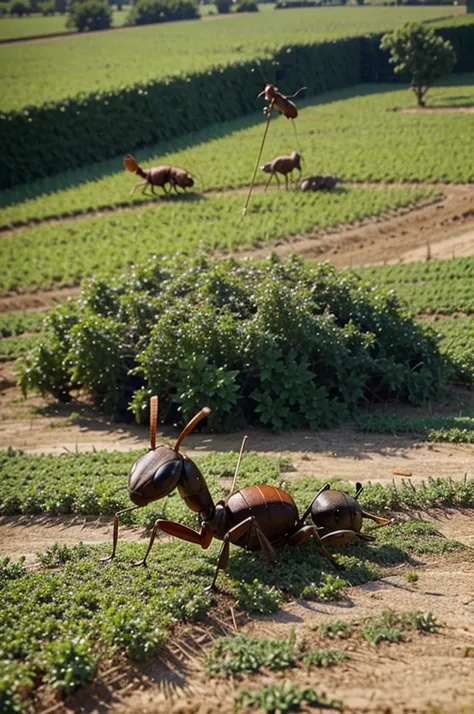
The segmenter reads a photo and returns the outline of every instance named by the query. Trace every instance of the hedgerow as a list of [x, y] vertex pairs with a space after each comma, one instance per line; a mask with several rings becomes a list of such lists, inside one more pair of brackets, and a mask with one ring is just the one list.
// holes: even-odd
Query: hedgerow
[[394, 294], [376, 290], [348, 273], [338, 274], [329, 263], [310, 268], [294, 255], [286, 264], [274, 256], [260, 263], [177, 256], [167, 260], [153, 259], [117, 278], [95, 278], [88, 281], [78, 301], [49, 312], [44, 340], [20, 365], [20, 384], [24, 394], [31, 390], [68, 400], [71, 390], [79, 386], [92, 395], [105, 410], [123, 416], [130, 407], [138, 421], [146, 417], [150, 395], [160, 394], [162, 420], [187, 419], [205, 404], [212, 408], [208, 426], [224, 431], [248, 424], [261, 424], [275, 429], [332, 427], [353, 411], [361, 401], [400, 399], [416, 404], [439, 394], [447, 368], [432, 339], [400, 308]]

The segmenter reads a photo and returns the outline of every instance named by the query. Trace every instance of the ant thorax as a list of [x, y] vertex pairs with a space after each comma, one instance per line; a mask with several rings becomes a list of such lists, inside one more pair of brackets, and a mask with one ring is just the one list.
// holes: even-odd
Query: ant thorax
[[211, 517], [207, 519], [203, 519], [202, 524], [210, 527], [216, 538], [222, 540], [229, 529], [228, 512], [226, 507], [224, 501], [219, 501], [216, 505], [213, 513]]

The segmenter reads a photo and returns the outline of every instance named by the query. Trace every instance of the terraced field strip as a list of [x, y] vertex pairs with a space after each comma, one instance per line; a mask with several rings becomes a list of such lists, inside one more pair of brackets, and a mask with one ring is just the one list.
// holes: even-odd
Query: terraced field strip
[[[83, 93], [112, 90], [149, 80], [177, 76], [235, 63], [237, 53], [239, 61], [268, 57], [279, 47], [306, 42], [310, 43], [389, 30], [405, 22], [447, 17], [445, 7], [369, 7], [362, 12], [356, 7], [339, 8], [312, 8], [281, 12], [267, 12], [244, 15], [225, 21], [225, 35], [217, 30], [213, 22], [177, 22], [124, 32], [97, 33], [78, 42], [75, 38], [17, 46], [0, 46], [0, 80], [3, 90], [0, 110], [7, 111], [67, 98]], [[463, 20], [464, 7], [449, 8], [449, 15]]]
[[[391, 85], [361, 85], [347, 90], [325, 93], [316, 101], [297, 103], [301, 108], [297, 123], [297, 138], [284, 118], [273, 119], [266, 143], [262, 163], [297, 149], [303, 152], [303, 174], [335, 174], [344, 182], [435, 182], [466, 183], [474, 181], [474, 168], [467, 148], [474, 129], [474, 116], [469, 114], [407, 114], [392, 111], [396, 107], [409, 107], [414, 105], [413, 91]], [[0, 192], [0, 228], [52, 218], [140, 204], [148, 200], [138, 192], [131, 198], [129, 193], [137, 178], [124, 170], [121, 156], [113, 160]], [[264, 123], [261, 114], [222, 124], [210, 126], [208, 130], [189, 135], [185, 138], [137, 152], [136, 157], [144, 168], [162, 163], [183, 166], [196, 175], [195, 192], [219, 191], [247, 187], [251, 178]], [[467, 74], [449, 78], [429, 92], [428, 101], [432, 106], [456, 106], [474, 103], [474, 74]], [[269, 177], [258, 171], [257, 184], [265, 184]], [[450, 146], [449, 153], [445, 149], [447, 140]]]
[[255, 196], [251, 210], [246, 219], [242, 218], [242, 197], [238, 195], [208, 199], [204, 197], [184, 203], [177, 202], [157, 214], [152, 208], [51, 227], [36, 227], [0, 240], [0, 259], [4, 267], [0, 288], [4, 291], [52, 286], [59, 283], [76, 284], [82, 279], [95, 273], [114, 273], [134, 263], [142, 262], [152, 255], [168, 255], [178, 251], [187, 253], [224, 251], [252, 245], [285, 236], [312, 232], [415, 204], [436, 195], [436, 189], [414, 188], [389, 188], [370, 191], [359, 188], [337, 188], [325, 195], [287, 192], [276, 192]]

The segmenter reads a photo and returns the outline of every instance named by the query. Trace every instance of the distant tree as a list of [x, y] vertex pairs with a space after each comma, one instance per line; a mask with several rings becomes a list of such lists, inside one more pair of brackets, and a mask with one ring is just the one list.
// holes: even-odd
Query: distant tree
[[217, 10], [219, 14], [228, 14], [230, 11], [232, 4], [232, 0], [216, 0], [216, 4]]
[[259, 12], [258, 4], [252, 0], [240, 0], [237, 5], [235, 10], [237, 13], [254, 12]]
[[55, 5], [54, 0], [46, 0], [43, 2], [38, 3], [38, 7], [40, 11], [43, 16], [52, 15], [56, 14], [55, 13]]
[[24, 15], [29, 15], [32, 11], [30, 3], [26, 0], [12, 0], [8, 7], [9, 15], [16, 15], [20, 17]]
[[108, 4], [102, 0], [85, 0], [82, 2], [76, 2], [72, 5], [70, 14], [66, 23], [66, 27], [70, 29], [75, 29], [80, 32], [99, 30], [110, 28], [112, 23], [112, 10]]
[[450, 42], [435, 34], [433, 28], [417, 23], [411, 23], [384, 35], [381, 41], [380, 49], [390, 51], [391, 55], [389, 62], [393, 64], [395, 73], [408, 73], [411, 77], [411, 86], [417, 98], [418, 106], [425, 107], [424, 99], [430, 85], [437, 79], [443, 75], [451, 72], [457, 58]]
[[195, 19], [200, 19], [197, 0], [138, 0], [127, 15], [126, 24], [131, 25], [137, 25], [157, 23], [176, 20]]
[[474, 13], [474, 0], [466, 0], [467, 13]]
[[55, 13], [56, 12], [61, 14], [65, 14], [68, 8], [67, 5], [67, 0], [54, 0]]

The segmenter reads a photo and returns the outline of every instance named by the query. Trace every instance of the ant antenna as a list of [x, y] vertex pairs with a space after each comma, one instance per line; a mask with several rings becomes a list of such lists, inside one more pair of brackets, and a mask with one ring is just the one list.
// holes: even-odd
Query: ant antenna
[[158, 396], [152, 396], [150, 400], [150, 423], [149, 427], [150, 449], [153, 452], [156, 448], [156, 433], [157, 429], [158, 407]]
[[235, 471], [232, 484], [230, 493], [233, 493], [235, 489], [235, 486], [240, 466], [248, 437], [246, 434], [243, 439]]
[[209, 415], [212, 409], [205, 407], [197, 414], [196, 414], [183, 430], [179, 436], [174, 447], [175, 452], [178, 453], [180, 445], [186, 437], [195, 427], [201, 420]]
[[245, 216], [247, 211], [248, 206], [250, 201], [251, 195], [255, 181], [256, 175], [258, 168], [266, 137], [268, 130], [272, 112], [274, 104], [275, 99], [272, 99], [267, 112], [267, 122], [256, 164], [249, 191], [243, 211], [243, 216]]

